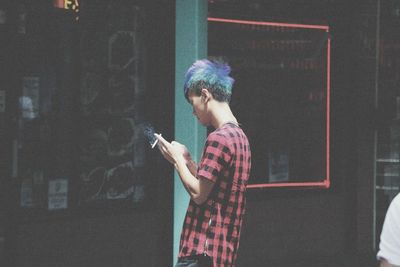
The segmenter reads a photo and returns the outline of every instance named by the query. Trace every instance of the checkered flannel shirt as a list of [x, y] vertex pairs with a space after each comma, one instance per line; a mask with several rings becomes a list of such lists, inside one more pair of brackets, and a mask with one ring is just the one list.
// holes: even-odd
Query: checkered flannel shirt
[[180, 241], [180, 248], [178, 257], [183, 257], [206, 253], [213, 258], [214, 266], [225, 267], [235, 266], [236, 257], [239, 245], [240, 231], [245, 210], [245, 194], [247, 182], [250, 174], [251, 160], [251, 154], [248, 140], [241, 128], [231, 123], [227, 123], [222, 126], [210, 134], [207, 138], [205, 146], [196, 177], [210, 180], [215, 183], [207, 201], [201, 205], [197, 205], [194, 201], [191, 200], [185, 218]]

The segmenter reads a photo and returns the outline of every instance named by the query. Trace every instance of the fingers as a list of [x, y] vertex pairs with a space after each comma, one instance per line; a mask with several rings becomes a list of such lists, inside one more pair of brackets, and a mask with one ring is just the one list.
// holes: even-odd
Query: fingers
[[167, 149], [164, 145], [160, 144], [162, 145], [159, 145], [158, 147], [163, 157], [171, 163], [173, 164], [174, 162], [169, 153]]
[[186, 161], [191, 160], [191, 156], [186, 147], [178, 142], [175, 141], [169, 142], [162, 137], [161, 134], [154, 134], [158, 141], [157, 145], [163, 156], [166, 159], [170, 162], [174, 164], [181, 156]]
[[160, 142], [164, 144], [168, 143], [169, 145], [169, 142], [163, 138], [161, 134], [157, 134], [155, 133], [154, 135], [159, 141]]
[[173, 140], [170, 144], [174, 147], [175, 147], [181, 151], [183, 154], [186, 150], [187, 151], [186, 145], [185, 147], [183, 144], [182, 144], [178, 142], [174, 141]]
[[186, 147], [178, 142], [176, 141], [169, 142], [163, 138], [160, 134], [155, 134], [156, 137], [164, 148], [166, 148], [165, 152], [166, 151], [168, 151], [173, 148], [171, 147], [176, 147], [183, 151], [186, 150]]
[[184, 145], [176, 141], [173, 141], [172, 140], [171, 145], [180, 146], [184, 146]]
[[159, 141], [160, 142], [165, 145], [168, 146], [168, 145], [177, 146], [183, 146], [183, 145], [176, 141], [169, 142], [163, 138], [161, 134], [156, 134], [156, 133], [154, 134], [155, 136]]
[[168, 151], [168, 147], [167, 146], [168, 144], [161, 142], [160, 140], [158, 146], [159, 149], [162, 153], [164, 155], [168, 153], [169, 155]]
[[169, 145], [170, 145], [170, 143], [164, 139], [161, 135], [162, 134], [154, 134], [154, 135], [157, 139], [158, 140], [157, 144], [159, 148], [159, 149], [164, 148]]
[[171, 155], [170, 149], [172, 148], [171, 143], [170, 143], [161, 136], [161, 134], [154, 134], [155, 136], [159, 141], [157, 145], [163, 157], [171, 163], [174, 164], [174, 161]]

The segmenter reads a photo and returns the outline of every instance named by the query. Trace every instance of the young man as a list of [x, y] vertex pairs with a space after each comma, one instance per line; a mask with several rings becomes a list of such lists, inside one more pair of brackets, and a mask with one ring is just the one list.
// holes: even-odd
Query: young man
[[380, 240], [379, 251], [377, 257], [380, 261], [380, 267], [400, 267], [400, 192], [392, 201], [387, 211], [381, 235]]
[[156, 135], [159, 141], [158, 146], [164, 157], [173, 164], [184, 186], [191, 198], [182, 229], [177, 266], [205, 266], [226, 267], [235, 266], [243, 216], [245, 209], [245, 193], [251, 166], [251, 154], [248, 139], [239, 125], [229, 106], [234, 81], [230, 76], [230, 67], [222, 62], [206, 60], [197, 60], [188, 70], [185, 77], [184, 92], [186, 98], [193, 108], [193, 113], [203, 126], [212, 126], [215, 130], [208, 135], [200, 162], [198, 166], [192, 159], [185, 146], [174, 141], [170, 143], [160, 135]]

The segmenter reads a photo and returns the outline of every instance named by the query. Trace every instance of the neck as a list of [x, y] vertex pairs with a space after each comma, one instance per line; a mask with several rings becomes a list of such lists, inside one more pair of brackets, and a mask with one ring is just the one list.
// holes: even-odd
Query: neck
[[228, 103], [224, 102], [216, 102], [213, 109], [211, 122], [212, 126], [216, 129], [229, 122], [233, 123], [238, 124], [237, 120], [233, 114], [230, 108]]

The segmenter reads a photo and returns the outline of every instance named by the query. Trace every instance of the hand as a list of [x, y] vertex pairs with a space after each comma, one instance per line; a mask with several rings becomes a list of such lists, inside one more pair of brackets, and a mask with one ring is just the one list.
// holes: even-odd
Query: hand
[[164, 158], [168, 160], [170, 163], [175, 164], [180, 160], [182, 160], [186, 164], [191, 161], [191, 156], [189, 152], [186, 147], [178, 142], [174, 141], [170, 142], [166, 141], [161, 135], [157, 134], [155, 134], [155, 136], [158, 140], [158, 147]]

